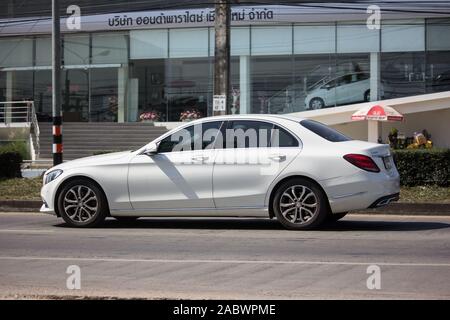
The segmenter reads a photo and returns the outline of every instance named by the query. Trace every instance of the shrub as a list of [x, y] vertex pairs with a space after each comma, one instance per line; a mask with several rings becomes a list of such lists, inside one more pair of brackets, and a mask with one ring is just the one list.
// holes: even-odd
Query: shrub
[[14, 141], [16, 142], [11, 142], [1, 145], [0, 146], [0, 154], [5, 153], [11, 152], [14, 153], [19, 153], [22, 157], [22, 159], [30, 159], [28, 149], [26, 142], [22, 141]]
[[20, 153], [16, 152], [7, 152], [3, 153], [0, 153], [0, 178], [12, 178], [21, 177], [21, 164], [23, 160], [22, 156]]
[[396, 165], [400, 175], [400, 184], [406, 186], [435, 185], [445, 187], [450, 186], [450, 149], [411, 149], [409, 150], [394, 150], [393, 152]]

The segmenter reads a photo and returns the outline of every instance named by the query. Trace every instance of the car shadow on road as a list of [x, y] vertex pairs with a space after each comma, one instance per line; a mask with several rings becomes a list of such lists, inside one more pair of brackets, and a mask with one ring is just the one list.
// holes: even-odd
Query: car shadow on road
[[[231, 230], [284, 230], [283, 226], [275, 220], [251, 218], [141, 218], [135, 221], [129, 222], [118, 221], [114, 219], [108, 219], [99, 227], [103, 229], [194, 229]], [[450, 228], [450, 223], [430, 221], [416, 221], [403, 221], [377, 220], [359, 220], [345, 218], [337, 222], [328, 223], [320, 227], [317, 231], [347, 232], [354, 231], [423, 231]], [[65, 224], [60, 224], [59, 227], [65, 227]]]
[[423, 231], [441, 229], [450, 228], [450, 224], [441, 222], [421, 221], [402, 221], [364, 220], [347, 220], [343, 219], [343, 220], [327, 224], [320, 228], [320, 230], [325, 231]]

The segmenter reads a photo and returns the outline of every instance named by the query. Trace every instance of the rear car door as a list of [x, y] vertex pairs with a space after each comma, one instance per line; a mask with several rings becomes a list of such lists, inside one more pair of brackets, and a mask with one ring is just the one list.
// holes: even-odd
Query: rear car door
[[[280, 173], [297, 155], [300, 151], [300, 142], [294, 135], [287, 130], [271, 122], [251, 120], [229, 121], [226, 130], [224, 148], [217, 150], [213, 173], [213, 195], [216, 208], [264, 208], [264, 202], [269, 186]], [[251, 142], [256, 134], [256, 140]], [[239, 135], [244, 134], [244, 139]]]

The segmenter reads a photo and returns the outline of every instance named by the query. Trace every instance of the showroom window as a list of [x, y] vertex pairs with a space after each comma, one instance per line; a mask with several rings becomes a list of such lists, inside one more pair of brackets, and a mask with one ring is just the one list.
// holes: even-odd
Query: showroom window
[[52, 65], [51, 56], [52, 58], [51, 50], [52, 46], [51, 39], [50, 37], [40, 37], [35, 39], [35, 45], [36, 49], [35, 64], [37, 66], [50, 66]]
[[47, 122], [51, 121], [52, 109], [52, 75], [51, 70], [41, 70], [35, 71], [34, 78], [34, 96], [35, 108], [37, 115], [38, 121], [42, 121]]
[[257, 26], [251, 28], [251, 54], [255, 56], [262, 55], [292, 55], [292, 26], [275, 26], [265, 27]]
[[171, 29], [169, 32], [169, 58], [184, 58], [203, 57], [207, 57], [209, 52], [209, 33], [207, 28], [186, 28], [182, 29]]
[[89, 54], [90, 50], [90, 35], [65, 35], [63, 41], [63, 61], [65, 65], [83, 65], [90, 64], [90, 58]]
[[99, 122], [117, 122], [118, 112], [118, 68], [103, 68], [101, 69], [92, 69], [90, 74], [91, 78], [91, 85], [90, 94], [91, 94], [89, 111], [90, 115], [90, 121]]
[[333, 53], [335, 52], [336, 42], [336, 29], [334, 24], [330, 25], [298, 25], [294, 26], [294, 54], [310, 54]]
[[346, 24], [340, 23], [337, 24], [337, 44], [336, 48], [338, 53], [351, 53], [374, 52], [379, 52], [380, 48], [379, 47], [380, 43], [379, 36], [379, 30], [375, 29], [369, 29], [365, 22], [356, 22], [351, 24], [345, 23]]
[[212, 63], [211, 58], [188, 58], [172, 59], [166, 60], [165, 77], [165, 96], [167, 100], [167, 121], [185, 121], [207, 116], [209, 111], [208, 102], [212, 100]]
[[98, 33], [92, 34], [92, 64], [111, 64], [128, 63], [128, 35], [119, 33]]
[[427, 42], [426, 65], [427, 68], [426, 73], [427, 87], [426, 91], [430, 93], [446, 91], [450, 91], [450, 19], [429, 19], [427, 22], [427, 29], [426, 38]]
[[168, 57], [168, 29], [163, 29], [161, 30], [148, 30], [130, 31], [130, 59], [160, 59]]
[[0, 39], [0, 67], [28, 67], [33, 65], [33, 39], [29, 38], [13, 38], [9, 39]]
[[286, 100], [286, 95], [295, 90], [293, 70], [293, 55], [285, 56], [263, 56], [251, 57], [251, 77], [250, 75], [251, 82], [252, 98], [251, 96], [252, 107], [250, 113], [266, 114], [267, 113], [273, 114], [286, 113], [286, 104], [283, 104], [283, 99]]
[[426, 79], [425, 66], [425, 52], [398, 52], [394, 53], [381, 53], [381, 78], [383, 97], [385, 99], [395, 98], [416, 95], [425, 93], [425, 83]]
[[392, 20], [382, 23], [381, 34], [381, 46], [382, 52], [397, 52], [420, 51], [425, 51], [425, 27], [424, 20], [420, 19], [415, 20]]

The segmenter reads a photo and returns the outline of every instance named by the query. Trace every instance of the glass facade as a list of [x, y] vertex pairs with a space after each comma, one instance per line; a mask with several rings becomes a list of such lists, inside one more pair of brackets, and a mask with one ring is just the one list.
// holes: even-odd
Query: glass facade
[[[380, 30], [369, 30], [364, 22], [289, 24], [258, 26], [237, 26], [231, 28], [231, 81], [229, 114], [264, 113], [279, 114], [334, 107], [372, 100], [385, 99], [450, 90], [450, 19], [383, 20]], [[65, 121], [120, 122], [137, 122], [144, 112], [156, 112], [159, 121], [180, 121], [181, 114], [186, 111], [195, 111], [202, 116], [212, 115], [214, 51], [214, 29], [210, 27], [138, 30], [115, 32], [68, 34], [63, 37], [63, 50], [62, 101]], [[0, 38], [0, 100], [34, 99], [40, 121], [49, 121], [51, 117], [51, 39], [47, 36]]]

